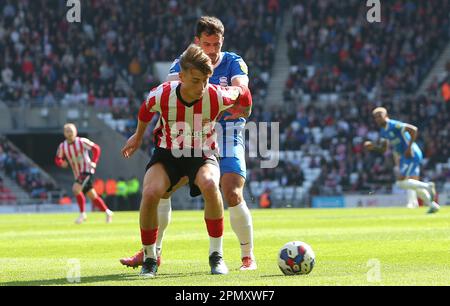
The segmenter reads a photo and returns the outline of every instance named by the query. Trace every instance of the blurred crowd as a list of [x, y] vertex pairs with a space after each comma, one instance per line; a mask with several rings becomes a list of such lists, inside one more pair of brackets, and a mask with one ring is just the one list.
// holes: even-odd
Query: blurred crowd
[[289, 45], [289, 57], [291, 65], [290, 76], [286, 83], [285, 99], [291, 100], [303, 94], [358, 92], [362, 93], [387, 92], [414, 92], [418, 87], [450, 38], [450, 1], [446, 0], [427, 1], [415, 0], [398, 0], [381, 2], [381, 22], [369, 23], [366, 19], [368, 8], [365, 1], [354, 0], [342, 1], [320, 0], [306, 0], [297, 2], [293, 7], [293, 25], [286, 38]]
[[0, 171], [5, 173], [10, 178], [15, 181], [17, 185], [21, 187], [25, 192], [29, 193], [30, 197], [34, 199], [48, 199], [48, 193], [57, 189], [53, 183], [43, 177], [40, 170], [35, 165], [31, 164], [21, 152], [17, 150], [4, 138], [0, 136]]
[[[392, 184], [395, 180], [397, 169], [393, 154], [390, 150], [383, 155], [364, 151], [363, 144], [365, 140], [378, 141], [378, 133], [379, 129], [372, 118], [371, 111], [380, 104], [369, 102], [362, 98], [346, 101], [330, 105], [306, 104], [294, 103], [290, 104], [289, 109], [296, 109], [296, 112], [287, 112], [279, 107], [268, 109], [260, 106], [255, 108], [251, 119], [257, 122], [280, 122], [280, 150], [301, 150], [306, 153], [316, 146], [318, 152], [329, 152], [325, 155], [315, 156], [311, 160], [310, 168], [321, 168], [321, 174], [311, 190], [312, 194], [338, 194], [344, 192], [382, 191], [389, 192]], [[436, 164], [445, 163], [450, 156], [450, 149], [448, 144], [450, 140], [450, 112], [447, 111], [449, 103], [444, 103], [439, 99], [429, 98], [425, 96], [420, 96], [415, 98], [405, 98], [401, 101], [386, 100], [380, 103], [388, 109], [391, 118], [416, 125], [419, 129], [418, 144], [421, 148], [427, 161], [423, 169], [422, 175], [426, 178], [443, 183], [450, 178], [449, 169], [445, 169], [441, 172], [435, 172]], [[248, 159], [249, 172], [258, 174], [265, 171], [264, 175], [254, 175], [249, 179], [261, 181], [270, 174], [277, 180], [284, 176], [292, 175], [298, 171], [302, 171], [299, 166], [285, 160], [275, 169], [258, 169], [260, 163], [256, 160]], [[296, 185], [301, 185], [302, 179], [298, 178]]]
[[116, 117], [125, 118], [135, 115], [145, 93], [162, 80], [155, 80], [151, 66], [157, 61], [172, 61], [177, 58], [193, 39], [196, 21], [202, 15], [213, 15], [219, 17], [225, 25], [225, 42], [223, 50], [232, 51], [241, 55], [250, 67], [251, 83], [255, 97], [265, 96], [274, 55], [275, 31], [281, 17], [280, 11], [283, 0], [240, 0], [234, 1], [182, 0], [160, 1], [134, 0], [123, 1], [115, 0], [95, 0], [82, 2], [82, 23], [68, 23], [65, 18], [68, 8], [64, 0], [25, 0], [15, 1], [7, 0], [0, 3], [0, 99], [14, 103], [49, 105], [57, 103], [84, 103], [111, 110]]

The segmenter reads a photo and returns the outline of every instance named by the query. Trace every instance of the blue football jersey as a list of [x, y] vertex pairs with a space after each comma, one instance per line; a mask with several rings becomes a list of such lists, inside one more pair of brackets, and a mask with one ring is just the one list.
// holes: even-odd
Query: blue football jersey
[[[393, 148], [394, 151], [401, 156], [403, 156], [410, 142], [411, 138], [410, 134], [405, 129], [405, 123], [390, 119], [389, 118], [386, 128], [381, 128], [380, 133], [380, 137], [388, 140]], [[413, 143], [412, 148], [415, 156], [422, 156], [422, 152], [416, 143]]]
[[[239, 76], [248, 76], [248, 68], [246, 64], [242, 58], [238, 55], [234, 53], [230, 52], [221, 52], [220, 58], [214, 68], [213, 74], [208, 81], [212, 84], [223, 86], [231, 86], [232, 79]], [[174, 75], [179, 73], [181, 69], [179, 63], [179, 59], [177, 59], [173, 62], [169, 72], [169, 76]], [[234, 120], [229, 120], [229, 122], [234, 122], [238, 125], [243, 127], [246, 121], [245, 118], [241, 118]], [[225, 113], [222, 117], [219, 122], [223, 125], [224, 129], [226, 128], [225, 120], [223, 118], [231, 114]]]

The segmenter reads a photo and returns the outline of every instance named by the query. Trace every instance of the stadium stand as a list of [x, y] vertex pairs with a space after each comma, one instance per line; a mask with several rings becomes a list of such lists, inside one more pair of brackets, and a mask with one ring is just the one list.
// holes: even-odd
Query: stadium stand
[[[49, 178], [45, 173], [18, 149], [5, 138], [0, 135], [0, 174], [5, 175], [2, 179], [1, 197], [0, 202], [18, 202], [22, 203], [33, 202], [40, 202], [51, 201], [54, 195], [56, 200], [59, 198], [60, 192], [54, 181]], [[7, 181], [9, 181], [11, 189], [2, 184]], [[19, 198], [14, 194], [21, 195]], [[16, 191], [11, 195], [13, 189]], [[27, 193], [24, 196], [23, 192]]]
[[[203, 14], [215, 15], [223, 20], [226, 29], [224, 50], [236, 52], [244, 58], [250, 68], [250, 86], [254, 95], [255, 108], [251, 120], [257, 122], [280, 122], [280, 165], [275, 169], [260, 169], [258, 159], [247, 159], [250, 195], [257, 198], [265, 189], [274, 189], [270, 197], [285, 202], [304, 203], [313, 194], [339, 194], [345, 192], [390, 191], [395, 174], [392, 156], [389, 152], [383, 157], [362, 151], [362, 142], [367, 139], [376, 139], [376, 130], [370, 115], [371, 108], [386, 105], [394, 117], [417, 125], [420, 129], [419, 142], [426, 156], [424, 178], [436, 180], [440, 189], [448, 187], [450, 163], [448, 141], [450, 102], [444, 103], [438, 93], [447, 94], [448, 77], [433, 83], [424, 96], [409, 96], [422, 82], [450, 38], [449, 1], [398, 0], [383, 4], [382, 24], [371, 24], [365, 21], [366, 11], [365, 2], [356, 0], [343, 1], [315, 0], [296, 1], [258, 0], [216, 1], [147, 1], [141, 0], [119, 1], [96, 0], [86, 2], [82, 24], [69, 24], [59, 17], [67, 10], [64, 1], [6, 1], [0, 8], [0, 100], [8, 104], [26, 107], [86, 105], [98, 110], [98, 118], [125, 136], [130, 136], [136, 124], [136, 115], [145, 92], [161, 81], [156, 79], [151, 67], [158, 61], [171, 61], [179, 55], [192, 39], [196, 19]], [[286, 82], [283, 104], [269, 108], [264, 106], [275, 52], [287, 52], [291, 63], [290, 75]], [[287, 36], [288, 50], [274, 50], [282, 18], [288, 9], [293, 14], [293, 24]], [[147, 152], [152, 148], [149, 134], [144, 145]]]

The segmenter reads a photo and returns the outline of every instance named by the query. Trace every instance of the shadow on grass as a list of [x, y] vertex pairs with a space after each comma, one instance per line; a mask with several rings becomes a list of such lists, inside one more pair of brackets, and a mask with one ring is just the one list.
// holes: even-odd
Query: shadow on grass
[[67, 285], [94, 285], [97, 283], [114, 281], [112, 282], [122, 282], [118, 285], [126, 286], [128, 281], [131, 283], [128, 285], [135, 285], [131, 282], [135, 282], [137, 281], [142, 282], [143, 285], [150, 285], [153, 281], [157, 282], [158, 280], [165, 279], [179, 278], [206, 275], [210, 274], [206, 271], [204, 272], [182, 273], [164, 273], [158, 274], [156, 278], [144, 278], [138, 275], [138, 273], [134, 274], [117, 274], [94, 276], [81, 277], [79, 282], [69, 282], [67, 278], [50, 279], [40, 280], [15, 281], [0, 283], [0, 286], [44, 286]]

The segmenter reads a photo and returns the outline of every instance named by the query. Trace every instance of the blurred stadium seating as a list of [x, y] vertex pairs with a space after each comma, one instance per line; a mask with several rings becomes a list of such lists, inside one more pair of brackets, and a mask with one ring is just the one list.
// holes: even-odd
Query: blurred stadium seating
[[[398, 0], [383, 4], [382, 23], [367, 23], [365, 1], [353, 0], [346, 1], [314, 0], [297, 1], [281, 0], [156, 1], [138, 0], [121, 1], [99, 0], [83, 2], [82, 24], [68, 24], [63, 17], [66, 11], [65, 1], [35, 0], [30, 1], [3, 1], [0, 5], [0, 100], [11, 108], [20, 106], [23, 110], [60, 106], [64, 108], [84, 107], [96, 110], [97, 118], [126, 137], [130, 136], [136, 124], [136, 116], [139, 106], [149, 89], [159, 83], [153, 68], [155, 63], [173, 61], [192, 40], [195, 22], [200, 15], [214, 15], [222, 19], [226, 29], [224, 50], [239, 53], [248, 64], [255, 105], [251, 120], [255, 122], [280, 122], [280, 165], [274, 169], [260, 169], [258, 159], [248, 159], [248, 196], [256, 198], [267, 188], [272, 189], [272, 197], [281, 204], [305, 205], [313, 194], [330, 195], [351, 192], [382, 191], [389, 192], [395, 177], [394, 165], [391, 153], [381, 156], [362, 151], [363, 140], [376, 139], [376, 128], [370, 116], [371, 108], [380, 105], [386, 105], [393, 117], [419, 126], [419, 144], [427, 157], [423, 174], [426, 179], [436, 180], [440, 189], [449, 188], [450, 164], [449, 156], [450, 102], [444, 103], [441, 94], [445, 84], [450, 84], [448, 71], [433, 79], [433, 67], [448, 56], [450, 32], [449, 14], [450, 1]], [[290, 60], [290, 70], [286, 72], [284, 92], [275, 102], [266, 100], [277, 54]], [[27, 183], [24, 191], [32, 198], [41, 192]], [[292, 16], [292, 24], [285, 29], [286, 37], [281, 37], [285, 16]], [[149, 129], [143, 148], [148, 152], [152, 147]], [[45, 185], [43, 192], [51, 190], [36, 172], [37, 186]], [[431, 80], [425, 91], [418, 90], [428, 76]], [[3, 170], [4, 180], [17, 178]], [[284, 39], [288, 49], [276, 48]], [[11, 194], [4, 185], [1, 194]]]

